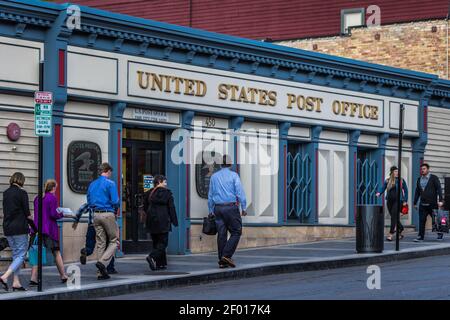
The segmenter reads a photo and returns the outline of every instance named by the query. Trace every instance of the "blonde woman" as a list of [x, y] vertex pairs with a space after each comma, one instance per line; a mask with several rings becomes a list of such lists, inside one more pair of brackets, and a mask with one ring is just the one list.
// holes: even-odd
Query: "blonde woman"
[[27, 253], [28, 247], [28, 236], [29, 230], [28, 225], [32, 224], [31, 215], [29, 208], [29, 200], [27, 192], [23, 188], [25, 181], [25, 176], [20, 172], [16, 172], [11, 177], [9, 182], [10, 186], [3, 194], [3, 214], [4, 212], [3, 229], [4, 233], [12, 250], [13, 261], [5, 273], [0, 278], [0, 283], [5, 291], [9, 291], [8, 284], [8, 278], [13, 274], [13, 283], [12, 285], [13, 291], [27, 291], [22, 285], [19, 278], [19, 274]]
[[[63, 213], [57, 212], [58, 205], [58, 201], [55, 195], [58, 186], [55, 180], [50, 179], [45, 182], [44, 188], [45, 192], [42, 202], [42, 229], [43, 243], [46, 248], [51, 251], [55, 259], [56, 265], [60, 275], [61, 282], [66, 283], [68, 278], [65, 272], [63, 261], [60, 250], [59, 237], [59, 230], [57, 220], [63, 218]], [[39, 205], [38, 196], [34, 200], [34, 222], [37, 227], [39, 221], [38, 216]], [[37, 286], [37, 273], [38, 269], [37, 266], [33, 266], [31, 275], [30, 286]], [[36, 234], [32, 234], [32, 243]]]
[[[397, 218], [400, 213], [400, 207], [397, 200], [397, 192], [399, 187], [398, 170], [396, 166], [390, 167], [390, 175], [388, 179], [386, 179], [382, 188], [376, 195], [378, 197], [386, 191], [386, 202], [391, 219], [390, 233], [386, 239], [392, 242], [397, 222]], [[401, 197], [400, 201], [402, 204], [406, 204], [408, 200], [408, 189], [406, 183], [404, 179], [402, 179], [400, 197]], [[402, 233], [404, 229], [403, 225], [400, 223], [399, 225], [400, 239], [404, 238], [403, 237]]]

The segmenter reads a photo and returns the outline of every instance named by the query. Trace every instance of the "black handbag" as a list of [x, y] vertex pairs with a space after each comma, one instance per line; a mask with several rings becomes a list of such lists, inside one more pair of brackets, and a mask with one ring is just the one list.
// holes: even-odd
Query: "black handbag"
[[208, 217], [204, 217], [203, 220], [203, 225], [202, 232], [207, 235], [216, 235], [217, 233], [217, 229], [214, 215], [208, 215]]

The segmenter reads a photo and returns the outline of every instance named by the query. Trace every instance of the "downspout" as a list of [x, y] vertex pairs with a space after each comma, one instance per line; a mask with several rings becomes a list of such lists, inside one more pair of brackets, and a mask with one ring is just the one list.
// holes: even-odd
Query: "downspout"
[[447, 15], [446, 20], [446, 65], [447, 79], [449, 79], [449, 15], [450, 11]]

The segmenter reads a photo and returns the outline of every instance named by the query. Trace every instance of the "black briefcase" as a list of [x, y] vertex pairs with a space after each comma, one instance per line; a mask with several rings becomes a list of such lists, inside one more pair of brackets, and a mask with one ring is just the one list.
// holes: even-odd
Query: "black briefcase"
[[208, 217], [204, 217], [203, 220], [203, 225], [202, 232], [207, 235], [216, 235], [217, 233], [217, 229], [214, 215], [208, 215]]

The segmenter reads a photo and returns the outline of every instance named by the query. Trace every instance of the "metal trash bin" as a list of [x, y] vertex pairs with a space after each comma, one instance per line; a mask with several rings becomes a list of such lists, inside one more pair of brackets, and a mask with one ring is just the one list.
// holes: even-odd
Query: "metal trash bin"
[[381, 253], [384, 248], [384, 216], [383, 207], [380, 205], [357, 205], [356, 224], [356, 249], [357, 253]]

